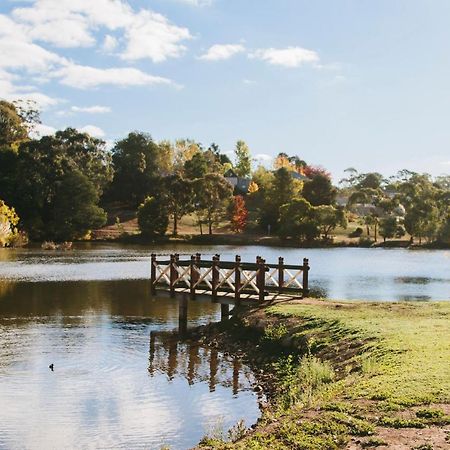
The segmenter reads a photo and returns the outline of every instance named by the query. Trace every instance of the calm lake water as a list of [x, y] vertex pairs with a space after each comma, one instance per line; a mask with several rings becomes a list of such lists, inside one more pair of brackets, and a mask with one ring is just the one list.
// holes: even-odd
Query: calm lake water
[[[207, 432], [214, 428], [228, 429], [242, 418], [249, 426], [259, 418], [258, 400], [252, 390], [253, 375], [245, 365], [214, 350], [181, 340], [172, 332], [178, 326], [178, 301], [165, 298], [150, 298], [148, 284], [150, 247], [122, 247], [115, 245], [79, 245], [71, 252], [45, 251], [38, 249], [0, 250], [0, 448], [141, 448], [158, 449], [165, 445], [173, 449], [185, 449], [194, 445]], [[450, 252], [371, 249], [296, 249], [256, 247], [210, 246], [200, 247], [174, 246], [152, 249], [163, 255], [175, 251], [184, 254], [201, 252], [206, 259], [219, 252], [224, 261], [239, 253], [244, 261], [253, 261], [257, 254], [274, 263], [281, 254], [287, 263], [301, 263], [303, 256], [310, 259], [311, 288], [331, 298], [381, 300], [450, 300]], [[206, 301], [189, 302], [189, 326], [218, 320], [218, 307]], [[54, 372], [47, 367], [54, 362]]]

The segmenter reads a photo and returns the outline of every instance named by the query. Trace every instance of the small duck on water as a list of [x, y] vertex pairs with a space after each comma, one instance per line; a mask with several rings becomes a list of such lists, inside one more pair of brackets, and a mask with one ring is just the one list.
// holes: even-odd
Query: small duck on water
[[49, 369], [52, 371], [54, 371], [54, 364], [53, 363], [49, 365]]

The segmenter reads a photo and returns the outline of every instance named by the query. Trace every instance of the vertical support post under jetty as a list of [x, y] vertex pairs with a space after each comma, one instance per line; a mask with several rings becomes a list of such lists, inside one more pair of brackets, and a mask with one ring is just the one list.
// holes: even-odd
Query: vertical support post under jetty
[[188, 306], [188, 300], [187, 295], [182, 295], [179, 301], [179, 334], [182, 336], [186, 334], [187, 332], [187, 328]]
[[221, 322], [223, 322], [229, 319], [229, 305], [227, 304], [221, 304]]
[[175, 296], [175, 283], [177, 276], [177, 271], [175, 267], [176, 262], [176, 258], [175, 255], [170, 255], [170, 296], [173, 297]]
[[283, 257], [279, 257], [278, 260], [278, 292], [281, 294], [283, 292], [284, 280], [284, 259]]
[[196, 275], [197, 273], [195, 267], [196, 260], [194, 255], [191, 255], [190, 268], [190, 295], [192, 300], [196, 299], [195, 298], [195, 291]]
[[240, 305], [240, 296], [241, 276], [240, 267], [241, 257], [238, 255], [236, 255], [235, 262], [235, 281], [234, 286], [235, 292], [235, 301], [236, 305]]
[[309, 260], [306, 258], [304, 258], [303, 261], [303, 289], [302, 296], [303, 298], [307, 296], [309, 293], [308, 277], [309, 267]]
[[155, 283], [156, 279], [156, 254], [152, 253], [151, 256], [151, 275], [150, 273], [151, 281], [151, 294], [154, 295], [156, 294], [156, 287]]

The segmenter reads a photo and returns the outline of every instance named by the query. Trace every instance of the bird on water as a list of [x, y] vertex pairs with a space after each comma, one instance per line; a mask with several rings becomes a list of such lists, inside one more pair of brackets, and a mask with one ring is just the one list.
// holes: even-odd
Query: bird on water
[[54, 364], [53, 363], [49, 365], [50, 370], [53, 371], [54, 371]]

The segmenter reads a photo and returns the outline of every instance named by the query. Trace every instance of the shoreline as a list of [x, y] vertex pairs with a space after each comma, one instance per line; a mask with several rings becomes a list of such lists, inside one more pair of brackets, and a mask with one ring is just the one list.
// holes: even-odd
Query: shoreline
[[[151, 239], [150, 239], [137, 234], [133, 235], [126, 235], [119, 237], [99, 239], [80, 239], [73, 242], [92, 243], [117, 243], [127, 245], [176, 244], [183, 244], [197, 246], [212, 245], [262, 246], [269, 247], [292, 248], [321, 248], [325, 249], [340, 248], [373, 248], [423, 250], [450, 250], [450, 244], [442, 243], [436, 243], [412, 244], [408, 241], [391, 241], [374, 243], [370, 245], [362, 244], [350, 241], [326, 242], [322, 241], [304, 242], [296, 242], [292, 239], [284, 240], [277, 237], [272, 237], [256, 235], [232, 235], [224, 234], [202, 235], [181, 235], [176, 237], [170, 236], [165, 236], [161, 238]], [[27, 245], [40, 244], [37, 242], [31, 242]]]
[[[211, 437], [205, 437], [197, 448], [258, 448], [353, 449], [373, 448], [386, 449], [395, 444], [401, 444], [398, 448], [445, 448], [449, 441], [450, 403], [445, 368], [435, 364], [434, 359], [448, 358], [450, 354], [450, 344], [444, 341], [441, 355], [439, 348], [429, 355], [423, 355], [408, 343], [408, 326], [416, 323], [418, 327], [441, 326], [450, 320], [450, 306], [440, 302], [429, 303], [425, 306], [412, 304], [337, 301], [306, 299], [260, 307], [239, 307], [229, 321], [215, 323], [196, 328], [190, 333], [203, 343], [240, 358], [253, 369], [258, 383], [254, 392], [266, 394], [267, 402], [260, 402], [262, 417], [233, 443], [226, 443]], [[296, 377], [301, 373], [312, 378], [298, 389]], [[412, 380], [408, 377], [409, 365], [417, 366], [418, 373], [411, 372]], [[333, 375], [321, 383], [316, 380], [328, 373]], [[381, 329], [370, 328], [373, 321], [379, 322]], [[403, 348], [394, 348], [399, 338]], [[447, 339], [448, 330], [440, 338]], [[426, 350], [428, 343], [420, 341]], [[405, 357], [412, 352], [412, 360]], [[418, 447], [429, 444], [433, 447]]]

